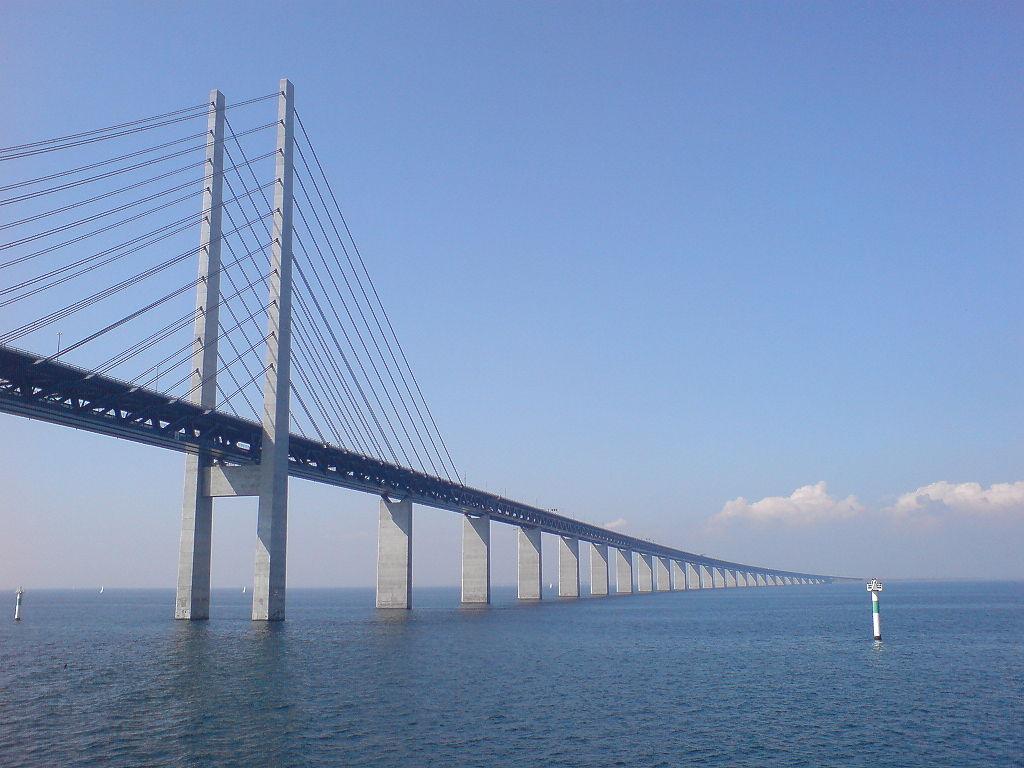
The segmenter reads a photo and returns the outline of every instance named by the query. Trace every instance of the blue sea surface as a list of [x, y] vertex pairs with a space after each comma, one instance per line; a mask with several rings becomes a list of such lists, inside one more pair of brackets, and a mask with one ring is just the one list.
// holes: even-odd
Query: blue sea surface
[[1024, 583], [888, 582], [882, 596], [883, 643], [871, 640], [870, 599], [862, 584], [700, 591], [520, 604], [510, 589], [497, 588], [491, 607], [463, 608], [454, 589], [416, 589], [413, 611], [376, 611], [372, 590], [289, 590], [286, 623], [253, 623], [248, 619], [249, 594], [215, 589], [210, 622], [174, 622], [172, 590], [34, 591], [26, 593], [23, 622], [0, 620], [0, 765], [7, 766], [652, 766], [1021, 766], [1024, 757]]

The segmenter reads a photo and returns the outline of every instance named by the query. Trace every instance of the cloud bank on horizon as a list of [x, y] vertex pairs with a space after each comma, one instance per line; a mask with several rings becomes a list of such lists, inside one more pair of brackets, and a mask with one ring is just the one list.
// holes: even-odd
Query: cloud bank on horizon
[[[1024, 481], [1009, 483], [996, 483], [985, 489], [978, 482], [956, 483], [941, 481], [922, 486], [899, 496], [894, 504], [881, 508], [880, 512], [900, 518], [919, 518], [932, 519], [948, 513], [976, 516], [1024, 514]], [[806, 525], [848, 519], [871, 512], [854, 494], [838, 500], [829, 494], [825, 480], [814, 484], [802, 486], [788, 496], [768, 496], [752, 503], [742, 496], [726, 502], [721, 510], [709, 519], [711, 524], [723, 524], [736, 521], [750, 521], [769, 524]]]

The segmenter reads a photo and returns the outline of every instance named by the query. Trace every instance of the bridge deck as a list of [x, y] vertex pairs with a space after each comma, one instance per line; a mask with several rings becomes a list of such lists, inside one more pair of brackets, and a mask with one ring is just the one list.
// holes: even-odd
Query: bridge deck
[[[223, 463], [244, 465], [259, 463], [262, 425], [108, 377], [0, 345], [0, 411], [183, 452], [207, 451]], [[661, 545], [569, 518], [561, 515], [293, 434], [289, 438], [290, 476], [380, 495], [407, 498], [418, 504], [464, 513], [486, 515], [496, 520], [631, 551], [708, 566], [790, 577], [836, 580], [833, 576], [786, 571], [722, 560]]]

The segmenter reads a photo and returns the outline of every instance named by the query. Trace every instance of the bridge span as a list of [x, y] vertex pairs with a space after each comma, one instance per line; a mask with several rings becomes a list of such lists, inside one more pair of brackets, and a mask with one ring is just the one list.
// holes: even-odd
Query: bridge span
[[[293, 85], [283, 79], [277, 92], [276, 150], [273, 182], [243, 188], [245, 193], [225, 199], [226, 174], [244, 164], [225, 165], [227, 110], [223, 94], [216, 90], [195, 114], [206, 118], [201, 214], [191, 222], [199, 227], [198, 277], [183, 287], [195, 292], [195, 310], [184, 318], [193, 333], [185, 349], [187, 393], [161, 391], [140, 376], [126, 381], [108, 372], [153, 345], [156, 334], [117, 352], [110, 365], [81, 367], [60, 358], [116, 328], [121, 328], [165, 301], [151, 302], [53, 355], [34, 354], [9, 344], [79, 310], [76, 303], [0, 335], [0, 411], [184, 453], [186, 462], [175, 617], [182, 619], [209, 618], [213, 499], [248, 495], [259, 499], [252, 619], [277, 621], [285, 617], [288, 481], [291, 476], [379, 496], [377, 607], [407, 609], [412, 607], [412, 520], [414, 503], [463, 515], [461, 600], [467, 604], [491, 602], [491, 521], [517, 526], [518, 597], [538, 601], [543, 595], [541, 535], [558, 536], [558, 595], [565, 598], [581, 597], [580, 546], [589, 549], [589, 592], [595, 596], [681, 590], [833, 583], [838, 577], [728, 561], [633, 537], [465, 485], [434, 443], [435, 464], [420, 431], [416, 431], [433, 471], [401, 465], [384, 429], [374, 438], [371, 421], [382, 427], [363, 389], [358, 390], [370, 416], [337, 408], [339, 425], [333, 423], [330, 398], [361, 386], [349, 358], [330, 349], [329, 338], [337, 344], [343, 317], [322, 312], [325, 273], [334, 281], [325, 258], [323, 270], [295, 260], [293, 210], [307, 218], [294, 199], [296, 136]], [[264, 245], [245, 254], [255, 266], [265, 290], [249, 319], [265, 320], [265, 335], [246, 350], [263, 348], [265, 365], [227, 398], [221, 385], [235, 359], [227, 364], [218, 348], [231, 331], [243, 325], [228, 302], [241, 294], [229, 272], [243, 257], [222, 258], [221, 246], [231, 247], [231, 237], [269, 218]], [[273, 187], [273, 202], [264, 213], [240, 226], [225, 228], [221, 214], [263, 197], [263, 187]], [[249, 384], [261, 385], [262, 408], [253, 408], [254, 420], [227, 411], [226, 405]], [[317, 433], [315, 437], [292, 432], [292, 393]], [[21, 146], [0, 161], [31, 154], [46, 141]], [[428, 437], [432, 434], [410, 386], [404, 383]], [[397, 421], [409, 437], [407, 423], [417, 425], [407, 405], [408, 423], [396, 406]], [[328, 421], [336, 436], [349, 435], [352, 445], [325, 438]], [[16, 290], [59, 273], [59, 269], [14, 286]], [[82, 135], [119, 136], [115, 126]], [[293, 291], [293, 266], [303, 287], [305, 293]], [[222, 275], [232, 281], [233, 294], [220, 288]], [[311, 226], [304, 232], [324, 258]], [[237, 322], [229, 327], [221, 313], [225, 308]], [[297, 321], [298, 345], [292, 345], [293, 317]], [[257, 264], [252, 253], [265, 253], [267, 263]], [[313, 417], [306, 401], [312, 401], [322, 418]], [[325, 245], [333, 241], [321, 222]], [[332, 354], [345, 363], [331, 368]], [[250, 162], [230, 131], [248, 167]], [[378, 320], [381, 339], [389, 339]], [[65, 268], [78, 269], [81, 258]], [[392, 376], [395, 394], [403, 394]]]

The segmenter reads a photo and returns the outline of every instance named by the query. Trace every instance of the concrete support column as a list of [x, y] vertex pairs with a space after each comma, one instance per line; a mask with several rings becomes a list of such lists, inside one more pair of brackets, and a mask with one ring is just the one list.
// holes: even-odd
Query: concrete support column
[[655, 591], [669, 591], [671, 587], [670, 580], [669, 562], [667, 558], [656, 557], [654, 562], [655, 568]]
[[579, 542], [577, 538], [559, 536], [558, 556], [558, 588], [560, 597], [579, 597], [580, 587], [579, 564]]
[[673, 560], [670, 566], [670, 571], [671, 589], [674, 591], [681, 591], [686, 589], [685, 565], [679, 561]]
[[633, 552], [615, 549], [616, 575], [616, 591], [620, 594], [631, 594], [633, 591], [633, 576], [632, 553]]
[[653, 591], [653, 569], [652, 556], [647, 554], [637, 553], [637, 588], [639, 593], [647, 593]]
[[714, 588], [724, 588], [725, 586], [724, 570], [720, 568], [712, 568], [712, 584]]
[[738, 585], [736, 571], [731, 569], [725, 569], [724, 573], [725, 577], [725, 586], [731, 588], [736, 588]]
[[699, 563], [696, 567], [700, 588], [705, 589], [713, 588], [712, 577], [710, 568], [707, 566]]
[[267, 350], [267, 368], [264, 380], [262, 434], [259, 474], [257, 545], [255, 557], [252, 619], [276, 621], [285, 619], [289, 427], [291, 294], [292, 290], [292, 213], [294, 90], [288, 79], [282, 79], [280, 85], [273, 223], [273, 238], [270, 261]]
[[590, 582], [591, 596], [607, 596], [609, 592], [609, 573], [608, 550], [607, 545], [592, 543], [590, 553]]
[[528, 600], [538, 600], [542, 598], [542, 568], [541, 545], [541, 530], [537, 528], [527, 528], [519, 527], [517, 535], [517, 574], [518, 598]]
[[461, 602], [466, 603], [490, 603], [490, 538], [489, 534], [490, 520], [489, 516], [471, 517], [467, 515], [464, 517], [463, 534], [462, 563], [462, 581]]
[[[202, 211], [207, 211], [201, 223], [196, 307], [199, 311], [194, 324], [194, 340], [192, 366], [192, 402], [205, 408], [215, 409], [217, 397], [219, 286], [221, 263], [224, 112], [225, 102], [223, 94], [214, 89], [209, 98], [206, 158]], [[209, 618], [213, 499], [203, 492], [200, 472], [211, 463], [208, 452], [186, 455], [175, 608], [175, 619], [196, 620]]]
[[412, 608], [412, 504], [411, 500], [393, 501], [382, 497], [379, 507], [377, 574], [376, 608], [408, 609]]
[[686, 585], [688, 590], [698, 590], [702, 588], [699, 566], [693, 563], [684, 563], [684, 571], [686, 578]]

